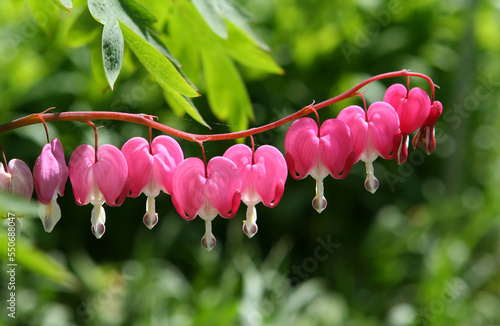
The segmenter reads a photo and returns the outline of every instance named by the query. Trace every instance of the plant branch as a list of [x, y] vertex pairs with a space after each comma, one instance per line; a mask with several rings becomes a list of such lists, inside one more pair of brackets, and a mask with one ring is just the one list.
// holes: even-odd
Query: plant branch
[[14, 120], [10, 122], [0, 125], [0, 134], [28, 125], [39, 123], [43, 120], [47, 122], [52, 121], [78, 121], [84, 123], [93, 120], [111, 120], [122, 121], [139, 124], [153, 128], [179, 138], [194, 142], [199, 142], [235, 139], [246, 137], [270, 130], [304, 116], [312, 112], [356, 95], [358, 90], [372, 82], [387, 78], [408, 76], [409, 77], [417, 77], [425, 79], [430, 85], [431, 89], [431, 100], [434, 101], [435, 86], [431, 79], [427, 76], [423, 74], [410, 72], [406, 70], [397, 71], [381, 74], [368, 78], [347, 91], [334, 97], [319, 103], [309, 105], [294, 113], [280, 120], [270, 123], [266, 125], [237, 132], [211, 135], [195, 134], [182, 131], [154, 121], [154, 117], [146, 114], [136, 114], [106, 111], [80, 111], [56, 113], [42, 113], [34, 114]]

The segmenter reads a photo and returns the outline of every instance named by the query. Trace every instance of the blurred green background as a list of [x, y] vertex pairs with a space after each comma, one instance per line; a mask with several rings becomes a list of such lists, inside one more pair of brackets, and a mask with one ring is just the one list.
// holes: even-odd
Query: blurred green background
[[[69, 182], [64, 196], [58, 200], [64, 215], [51, 234], [45, 233], [38, 217], [20, 219], [20, 233], [16, 239], [18, 267], [16, 277], [17, 312], [15, 321], [6, 316], [7, 273], [0, 273], [2, 304], [0, 322], [9, 325], [364, 325], [500, 325], [500, 146], [500, 4], [496, 1], [422, 1], [252, 0], [239, 2], [253, 18], [251, 28], [271, 48], [271, 55], [286, 73], [272, 74], [235, 63], [246, 85], [255, 116], [248, 124], [255, 127], [281, 118], [311, 103], [337, 95], [372, 75], [402, 69], [428, 74], [439, 87], [435, 97], [442, 102], [445, 110], [436, 127], [437, 149], [430, 157], [421, 149], [411, 150], [405, 165], [377, 159], [374, 171], [381, 185], [374, 196], [363, 189], [364, 166], [358, 162], [345, 180], [325, 179], [327, 207], [320, 216], [311, 206], [315, 180], [287, 180], [285, 193], [278, 207], [271, 209], [258, 204], [259, 232], [250, 240], [241, 231], [245, 205], [232, 220], [215, 219], [214, 233], [218, 241], [214, 251], [206, 252], [199, 243], [204, 228], [200, 218], [187, 223], [178, 216], [167, 194], [157, 198], [158, 225], [150, 231], [142, 223], [146, 198], [127, 199], [122, 207], [107, 207], [107, 232], [99, 241], [90, 233], [90, 206], [76, 206]], [[109, 91], [103, 69], [92, 58], [99, 57], [101, 26], [90, 17], [85, 1], [75, 1], [71, 13], [61, 10], [45, 24], [33, 8], [33, 1], [1, 1], [0, 6], [0, 124], [54, 106], [57, 113], [72, 110], [109, 110], [156, 115], [167, 125], [194, 133], [227, 132], [236, 125], [220, 121], [209, 108], [201, 67], [182, 66], [203, 96], [192, 100], [212, 131], [185, 115], [172, 111], [161, 89], [128, 49], [114, 91]], [[45, 141], [43, 126], [31, 125], [0, 136], [7, 158], [21, 158], [32, 167]], [[181, 63], [190, 60], [176, 44], [197, 43], [171, 34], [170, 5], [151, 0], [139, 1], [159, 17], [155, 29]], [[50, 137], [60, 137], [67, 157], [78, 144], [93, 142], [92, 128], [79, 123], [49, 122]], [[100, 121], [99, 141], [120, 147], [132, 136], [147, 136], [147, 128], [125, 123]], [[282, 151], [287, 125], [254, 137], [257, 145], [273, 144]], [[368, 103], [382, 99], [385, 88], [398, 79], [372, 83], [365, 93]], [[351, 99], [319, 111], [322, 120], [335, 116], [344, 107], [361, 100]], [[221, 155], [233, 142], [206, 143], [207, 156]], [[198, 146], [179, 140], [187, 156], [201, 156]], [[429, 89], [424, 82], [412, 78], [412, 85]], [[4, 227], [1, 247], [6, 248]]]

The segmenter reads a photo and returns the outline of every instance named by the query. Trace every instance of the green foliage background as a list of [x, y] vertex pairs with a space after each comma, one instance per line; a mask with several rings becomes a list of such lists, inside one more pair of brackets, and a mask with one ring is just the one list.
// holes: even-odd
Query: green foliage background
[[[325, 180], [328, 207], [320, 216], [311, 208], [314, 180], [288, 181], [281, 203], [273, 209], [258, 205], [259, 233], [249, 240], [241, 231], [245, 205], [233, 220], [216, 219], [213, 227], [219, 243], [209, 254], [198, 244], [203, 232], [202, 220], [182, 221], [166, 194], [156, 200], [161, 221], [150, 231], [142, 223], [146, 198], [127, 199], [122, 207], [107, 207], [107, 232], [97, 241], [90, 232], [90, 206], [76, 206], [68, 183], [64, 197], [58, 199], [64, 216], [51, 234], [45, 233], [38, 218], [21, 218], [21, 231], [16, 240], [18, 267], [16, 277], [17, 319], [9, 319], [5, 307], [7, 273], [0, 273], [2, 306], [0, 324], [33, 325], [472, 325], [500, 325], [500, 150], [497, 144], [500, 127], [500, 8], [496, 1], [390, 1], [274, 0], [227, 1], [147, 0], [107, 0], [110, 10], [92, 17], [85, 0], [73, 0], [71, 13], [64, 8], [68, 1], [46, 0], [0, 1], [0, 124], [55, 106], [55, 111], [108, 110], [156, 115], [163, 124], [193, 133], [217, 133], [240, 130], [277, 120], [311, 103], [337, 95], [371, 75], [402, 69], [428, 74], [440, 87], [435, 96], [444, 104], [444, 113], [437, 125], [437, 150], [429, 157], [421, 149], [410, 151], [408, 162], [398, 167], [394, 161], [377, 160], [374, 167], [381, 186], [374, 196], [363, 189], [364, 167], [358, 162], [345, 180]], [[7, 158], [21, 158], [32, 167], [46, 139], [42, 125], [25, 127], [0, 136]], [[93, 143], [92, 129], [80, 123], [49, 123], [50, 136], [61, 138], [67, 157], [80, 143]], [[147, 136], [147, 128], [118, 122], [100, 121], [99, 141], [120, 147], [131, 136]], [[283, 151], [286, 126], [255, 136], [256, 145], [273, 144]], [[34, 207], [1, 195], [0, 204], [2, 214], [13, 209], [33, 217]], [[369, 85], [365, 94], [368, 102], [380, 100], [388, 84], [406, 80], [388, 80]], [[319, 111], [322, 119], [336, 116], [340, 109], [360, 100], [352, 99]], [[221, 155], [234, 142], [206, 143], [207, 156]], [[199, 146], [181, 140], [186, 157], [200, 155]], [[2, 228], [0, 247], [6, 248], [6, 229]], [[110, 61], [103, 67], [103, 43]], [[428, 88], [423, 82], [412, 79], [412, 85]]]

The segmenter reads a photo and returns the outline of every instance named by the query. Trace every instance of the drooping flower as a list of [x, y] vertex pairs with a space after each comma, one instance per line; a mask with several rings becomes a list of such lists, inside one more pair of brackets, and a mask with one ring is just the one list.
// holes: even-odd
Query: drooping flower
[[241, 200], [247, 205], [246, 218], [243, 225], [243, 231], [248, 237], [252, 237], [257, 233], [258, 229], [256, 222], [257, 216], [255, 205], [262, 201], [265, 206], [270, 207], [275, 207], [279, 202], [283, 194], [287, 175], [287, 167], [285, 159], [279, 150], [272, 146], [268, 145], [259, 146], [254, 154], [249, 146], [241, 144], [231, 146], [226, 152], [222, 155], [235, 163], [239, 170], [242, 181], [241, 192]]
[[318, 124], [312, 118], [300, 118], [293, 122], [287, 132], [285, 139], [285, 147], [286, 153], [285, 158], [291, 175], [294, 179], [299, 180], [311, 175], [316, 181], [316, 195], [312, 202], [313, 207], [320, 213], [327, 207], [327, 201], [324, 195], [323, 180], [328, 174], [337, 179], [341, 179], [347, 176], [354, 162], [356, 155], [353, 150], [353, 140], [350, 130], [343, 121], [336, 119], [329, 119], [323, 122], [318, 131]]
[[86, 144], [77, 147], [70, 157], [69, 166], [69, 176], [72, 185], [76, 203], [79, 205], [85, 205], [90, 203], [94, 206], [91, 217], [92, 228], [91, 229], [96, 238], [101, 238], [105, 231], [105, 226], [106, 216], [103, 206], [104, 202], [110, 206], [117, 206], [121, 205], [127, 194], [131, 183], [128, 179], [128, 168], [125, 158], [119, 149], [112, 145], [106, 144], [99, 147], [96, 154], [93, 147]]
[[0, 161], [0, 191], [5, 191], [13, 195], [17, 195], [25, 198], [29, 200], [32, 196], [33, 192], [33, 178], [30, 170], [26, 163], [18, 159], [11, 159], [6, 168]]
[[201, 241], [202, 245], [209, 251], [216, 245], [216, 240], [212, 233], [212, 228], [211, 221], [219, 214], [225, 218], [233, 218], [240, 206], [242, 181], [237, 167], [232, 161], [227, 158], [218, 156], [211, 159], [206, 166], [203, 161], [198, 158], [192, 157], [185, 160], [178, 165], [173, 175], [172, 200], [174, 206], [183, 219], [191, 220], [198, 216], [205, 221], [205, 233]]
[[155, 197], [159, 196], [160, 190], [168, 194], [172, 194], [172, 183], [173, 173], [178, 164], [182, 162], [184, 157], [181, 147], [174, 139], [168, 136], [162, 135], [153, 139], [151, 146], [146, 139], [139, 137], [135, 137], [127, 141], [123, 146], [121, 150], [127, 162], [128, 168], [128, 173], [131, 183], [129, 196], [136, 197], [143, 193], [147, 196], [146, 211], [143, 220], [144, 224], [150, 229], [154, 227], [158, 220], [158, 215], [155, 211]]
[[406, 161], [408, 154], [408, 149], [409, 135], [418, 129], [424, 122], [429, 115], [431, 105], [429, 96], [422, 88], [415, 87], [408, 91], [404, 85], [398, 83], [390, 86], [386, 91], [384, 97], [384, 102], [389, 103], [396, 111], [398, 115], [400, 123], [400, 136], [395, 142], [395, 158], [399, 165]]
[[415, 149], [421, 146], [422, 142], [425, 142], [425, 146], [426, 152], [429, 156], [433, 152], [436, 146], [435, 133], [435, 125], [439, 117], [441, 116], [443, 109], [442, 103], [438, 101], [434, 101], [431, 106], [429, 115], [423, 124], [415, 135], [412, 141], [413, 148]]
[[33, 170], [33, 175], [35, 190], [40, 203], [39, 212], [39, 216], [46, 232], [51, 232], [61, 217], [61, 211], [57, 201], [58, 196], [63, 196], [66, 182], [68, 178], [68, 168], [66, 164], [63, 149], [60, 141], [56, 137], [52, 141], [44, 146], [40, 155], [36, 161]]
[[394, 140], [399, 128], [399, 119], [397, 114], [393, 107], [389, 104], [384, 102], [376, 102], [371, 104], [366, 113], [360, 106], [353, 105], [343, 109], [336, 118], [346, 123], [350, 129], [354, 142], [354, 149], [356, 153], [355, 163], [359, 160], [365, 161], [367, 177], [365, 181], [365, 188], [373, 194], [378, 188], [379, 183], [374, 175], [373, 162], [379, 155], [386, 159], [392, 159], [394, 155], [390, 153], [393, 149]]

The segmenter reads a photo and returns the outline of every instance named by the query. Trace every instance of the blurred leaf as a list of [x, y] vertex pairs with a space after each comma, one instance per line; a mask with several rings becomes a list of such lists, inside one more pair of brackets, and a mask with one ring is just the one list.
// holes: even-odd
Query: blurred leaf
[[[74, 290], [78, 287], [79, 283], [77, 278], [66, 268], [55, 261], [48, 255], [36, 248], [17, 232], [15, 239], [15, 263], [22, 266], [23, 269], [30, 270], [32, 273], [37, 274], [50, 279], [69, 289]], [[0, 246], [7, 249], [9, 240], [7, 236], [9, 234], [3, 230], [0, 236]], [[7, 257], [7, 250], [3, 250], [2, 256]]]
[[103, 62], [107, 79], [112, 89], [117, 78], [120, 72], [123, 60], [124, 50], [124, 39], [117, 20], [114, 18], [105, 25], [103, 29], [102, 40]]
[[150, 44], [138, 35], [131, 29], [122, 22], [120, 20], [120, 25], [127, 44], [148, 71], [164, 89], [171, 88], [183, 95], [190, 97], [198, 96], [198, 94], [193, 88], [179, 73], [170, 61]]
[[208, 0], [191, 0], [196, 8], [210, 28], [219, 36], [224, 39], [228, 37], [228, 32], [225, 24], [222, 18], [220, 17], [216, 7], [218, 1]]
[[71, 8], [72, 10], [73, 5], [71, 0], [52, 0], [53, 4], [54, 3], [62, 9], [64, 9], [70, 11]]
[[254, 118], [252, 108], [248, 94], [240, 75], [235, 66], [228, 56], [215, 48], [210, 48], [202, 52], [202, 59], [208, 99], [212, 111], [218, 119], [224, 121], [229, 120], [231, 124], [230, 129], [234, 131], [246, 129], [248, 124], [246, 117]]
[[26, 200], [24, 197], [14, 196], [6, 192], [0, 191], [0, 217], [7, 217], [8, 213], [12, 213], [20, 217], [38, 217], [38, 206], [35, 202]]
[[247, 12], [240, 6], [232, 0], [220, 0], [218, 3], [220, 12], [222, 16], [223, 16], [247, 33], [263, 50], [269, 51], [270, 48], [256, 35], [252, 29], [248, 24], [248, 22], [251, 18], [250, 14]]
[[56, 5], [50, 0], [28, 0], [34, 18], [37, 23], [48, 36], [52, 36], [55, 30], [57, 22], [58, 9]]
[[88, 11], [89, 10], [78, 10], [79, 12], [72, 11], [72, 14], [77, 16], [69, 27], [66, 39], [66, 46], [71, 47], [79, 47], [90, 43], [96, 36], [98, 32], [97, 26]]
[[242, 30], [231, 24], [227, 25], [229, 36], [226, 43], [224, 43], [225, 49], [234, 59], [247, 66], [271, 73], [284, 74], [283, 70], [268, 53], [257, 47], [255, 42]]
[[180, 113], [187, 113], [196, 121], [210, 129], [212, 128], [208, 125], [205, 121], [197, 109], [189, 98], [180, 94], [175, 92], [171, 89], [164, 89], [164, 94], [167, 101], [170, 106], [177, 115]]

